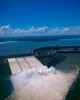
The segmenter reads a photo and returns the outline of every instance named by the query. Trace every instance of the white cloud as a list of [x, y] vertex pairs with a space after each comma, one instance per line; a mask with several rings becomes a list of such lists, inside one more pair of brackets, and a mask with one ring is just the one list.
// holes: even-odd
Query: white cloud
[[10, 29], [10, 25], [8, 25], [0, 27], [0, 29], [5, 30]]
[[68, 27], [61, 28], [57, 27], [56, 28], [52, 28], [49, 32], [49, 34], [53, 34], [58, 35], [62, 34], [63, 35], [64, 34], [65, 36], [65, 33], [68, 33], [70, 28]]
[[42, 27], [38, 27], [36, 28], [32, 26], [31, 28], [27, 30], [28, 32], [33, 33], [45, 33], [47, 31], [48, 27], [46, 26]]
[[10, 25], [5, 25], [7, 26], [1, 26], [0, 29], [0, 35], [5, 35], [12, 34], [12, 28], [11, 30]]
[[61, 32], [68, 32], [70, 28], [69, 27], [65, 27], [62, 31], [61, 29]]
[[71, 34], [75, 35], [76, 34], [80, 34], [80, 26], [68, 27], [62, 27], [50, 28], [46, 26], [40, 27], [36, 27], [32, 26], [28, 28], [22, 29], [18, 28], [14, 29], [9, 26], [11, 25], [4, 25], [6, 26], [1, 26], [0, 29], [0, 36], [34, 36], [38, 35], [36, 36], [45, 35], [68, 35], [66, 34], [70, 35], [68, 34], [72, 35]]

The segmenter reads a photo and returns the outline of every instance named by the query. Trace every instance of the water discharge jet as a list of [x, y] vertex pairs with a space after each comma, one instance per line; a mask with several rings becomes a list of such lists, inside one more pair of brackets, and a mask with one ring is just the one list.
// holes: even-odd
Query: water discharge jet
[[76, 67], [71, 69], [73, 70], [67, 73], [57, 70], [53, 67], [50, 68], [48, 69], [49, 68], [33, 69], [27, 70], [15, 75], [11, 77], [11, 79], [14, 85], [15, 89], [14, 92], [5, 100], [21, 100], [19, 99], [23, 100], [27, 100], [25, 99], [30, 100], [63, 100], [64, 97], [66, 93], [67, 93], [73, 82], [76, 78], [78, 74], [79, 70]]
[[36, 77], [43, 75], [56, 74], [57, 74], [57, 71], [54, 67], [48, 68], [44, 66], [44, 68], [35, 68], [37, 67], [30, 69], [26, 69], [28, 70], [23, 71], [20, 73], [14, 75], [10, 77], [11, 80], [15, 88], [18, 87], [19, 87], [20, 84], [20, 86], [27, 82], [29, 81], [27, 80], [29, 80], [33, 77], [38, 76]]

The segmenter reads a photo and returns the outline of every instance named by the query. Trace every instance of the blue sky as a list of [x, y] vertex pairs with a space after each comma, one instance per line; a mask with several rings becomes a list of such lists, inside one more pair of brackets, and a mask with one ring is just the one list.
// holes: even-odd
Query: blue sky
[[78, 26], [79, 29], [80, 23], [80, 0], [0, 0], [0, 27], [8, 26], [8, 28], [12, 28], [15, 29], [19, 28], [20, 29], [27, 28], [31, 27], [32, 29], [32, 26], [37, 27], [36, 29], [38, 29], [40, 27], [44, 27], [46, 26], [50, 28], [55, 28], [59, 30], [61, 30], [63, 27], [67, 29], [67, 31], [69, 27], [73, 27], [72, 28], [75, 26]]

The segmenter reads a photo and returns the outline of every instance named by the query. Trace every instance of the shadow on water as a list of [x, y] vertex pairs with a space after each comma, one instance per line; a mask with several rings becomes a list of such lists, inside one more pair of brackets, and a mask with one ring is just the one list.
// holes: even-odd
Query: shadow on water
[[13, 87], [12, 83], [9, 79], [10, 75], [11, 75], [11, 71], [7, 60], [5, 59], [0, 59], [0, 100], [3, 100], [13, 91]]

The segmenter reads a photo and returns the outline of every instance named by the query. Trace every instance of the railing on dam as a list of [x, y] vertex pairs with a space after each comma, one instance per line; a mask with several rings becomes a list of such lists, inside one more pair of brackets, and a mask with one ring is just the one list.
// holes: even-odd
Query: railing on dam
[[32, 51], [35, 52], [41, 50], [39, 51], [43, 50], [46, 51], [47, 49], [47, 51], [51, 50], [51, 51], [64, 52], [80, 52], [80, 46], [57, 46], [53, 47], [47, 47], [37, 48], [34, 50]]

